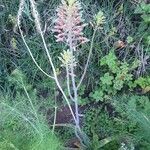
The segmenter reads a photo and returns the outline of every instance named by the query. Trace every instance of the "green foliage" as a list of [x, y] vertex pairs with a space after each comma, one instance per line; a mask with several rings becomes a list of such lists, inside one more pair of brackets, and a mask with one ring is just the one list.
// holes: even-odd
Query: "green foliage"
[[141, 90], [142, 88], [143, 93], [146, 93], [150, 91], [150, 77], [149, 76], [147, 77], [140, 77], [136, 80], [135, 81], [135, 85], [136, 83], [139, 87], [140, 85]]
[[134, 39], [130, 36], [127, 37], [127, 42], [128, 44], [132, 43]]
[[101, 81], [103, 85], [112, 85], [112, 80], [114, 79], [113, 76], [110, 76], [109, 73], [105, 73], [103, 77], [100, 78]]
[[[115, 137], [111, 136], [113, 137], [108, 137], [102, 140], [99, 140], [99, 138], [97, 134], [95, 133], [93, 133], [93, 135], [91, 143], [89, 147], [88, 146], [88, 150], [97, 150], [101, 149], [101, 148], [106, 146], [111, 142], [115, 140]], [[113, 148], [115, 148], [114, 146]]]
[[104, 93], [101, 91], [96, 90], [92, 95], [91, 93], [91, 97], [95, 100], [96, 100], [96, 102], [104, 100], [103, 99]]
[[108, 55], [104, 56], [100, 61], [100, 65], [102, 66], [107, 65], [110, 70], [114, 73], [116, 73], [118, 70], [119, 69], [118, 66], [117, 58], [114, 52], [115, 51], [110, 51]]
[[135, 9], [135, 13], [138, 14], [142, 14], [141, 17], [145, 23], [149, 24], [150, 22], [150, 14], [149, 16], [150, 10], [150, 4], [146, 4], [145, 2], [141, 2], [137, 8]]
[[134, 83], [132, 71], [138, 66], [138, 61], [134, 61], [130, 66], [127, 62], [122, 62], [118, 60], [114, 52], [115, 51], [110, 51], [108, 55], [104, 56], [100, 61], [101, 66], [103, 66], [107, 69], [102, 77], [100, 77], [100, 81], [98, 89], [92, 94], [91, 93], [91, 97], [97, 101], [100, 100], [102, 100], [109, 97], [109, 96], [117, 94], [117, 92], [122, 90], [123, 88], [127, 88], [128, 86], [131, 90], [134, 86], [135, 88], [135, 83]]
[[[108, 114], [110, 110], [107, 109], [107, 105], [103, 105], [103, 107], [95, 108], [91, 109], [86, 111], [85, 116], [85, 122], [84, 129], [86, 133], [92, 137], [91, 140], [91, 150], [93, 147], [93, 150], [97, 149], [98, 150], [99, 150], [102, 146], [104, 150], [110, 150], [118, 149], [121, 144], [122, 140], [127, 140], [131, 141], [126, 143], [130, 143], [132, 140], [132, 139], [129, 135], [130, 133], [134, 133], [135, 128], [136, 126], [135, 124], [124, 120], [119, 116], [112, 116], [112, 117]], [[105, 144], [103, 145], [102, 143], [104, 142]]]
[[[137, 7], [135, 10], [135, 14], [136, 14], [138, 15], [139, 13], [142, 19], [140, 22], [140, 23], [137, 30], [138, 34], [141, 35], [142, 39], [143, 39], [143, 43], [141, 44], [144, 44], [146, 48], [145, 48], [146, 50], [148, 45], [149, 47], [150, 42], [149, 41], [149, 34], [150, 30], [149, 32], [150, 17], [150, 4], [146, 4], [145, 2], [141, 2]], [[149, 48], [148, 48], [148, 52], [150, 52]], [[143, 34], [142, 32], [144, 32], [144, 36]]]
[[[62, 149], [62, 145], [61, 143], [51, 131], [48, 126], [44, 117], [42, 111], [45, 111], [45, 104], [40, 102], [41, 101], [37, 95], [37, 91], [28, 83], [26, 76], [21, 70], [17, 69], [15, 69], [11, 74], [9, 77], [9, 82], [13, 85], [16, 92], [15, 94], [7, 93], [5, 93], [5, 97], [1, 92], [1, 98], [0, 96], [1, 101], [0, 104], [1, 116], [0, 121], [1, 125], [0, 130], [0, 149], [7, 150], [11, 149], [18, 150], [34, 150], [32, 149], [41, 150], [47, 150], [52, 148], [53, 150]], [[48, 106], [48, 101], [47, 103], [47, 108]]]
[[[0, 105], [1, 113], [0, 124], [1, 122], [0, 133], [0, 149], [5, 150], [34, 150], [32, 149], [41, 150], [45, 150], [52, 149], [56, 150], [59, 149], [61, 150], [62, 146], [61, 142], [57, 139], [55, 135], [51, 132], [47, 124], [46, 123], [44, 118], [41, 113], [37, 111], [38, 107], [37, 106], [33, 107], [29, 101], [28, 97], [23, 94], [19, 95], [17, 93], [16, 98], [15, 98], [10, 97], [10, 95], [2, 96], [2, 93], [1, 96], [1, 100]], [[30, 94], [30, 99], [34, 99], [32, 97]]]
[[20, 70], [18, 69], [15, 69], [8, 78], [9, 82], [13, 85], [15, 86], [16, 90], [20, 90], [23, 89], [23, 86], [26, 86], [24, 87], [28, 90], [26, 91], [31, 91], [32, 89], [32, 85], [29, 84], [25, 75], [26, 74], [22, 74], [24, 73]]
[[117, 96], [110, 100], [111, 104], [112, 103], [116, 110], [113, 113], [109, 114], [111, 110], [107, 105], [103, 104], [102, 107], [97, 108], [97, 107], [86, 111], [85, 119], [85, 123], [86, 123], [84, 127], [86, 133], [92, 137], [93, 137], [93, 142], [90, 144], [94, 143], [93, 144], [97, 150], [100, 145], [100, 140], [105, 138], [109, 136], [113, 137], [113, 141], [112, 141], [103, 147], [104, 150], [108, 148], [108, 149], [112, 148], [112, 150], [116, 149], [123, 150], [128, 147], [130, 149], [138, 148], [143, 149], [149, 149], [150, 147], [149, 143], [150, 131], [150, 120], [149, 116], [150, 112], [150, 100], [149, 98], [145, 96], [131, 95], [125, 95], [123, 96]]
[[136, 132], [132, 132], [137, 143], [136, 143], [142, 150], [144, 146], [145, 147], [148, 147], [145, 149], [149, 149], [150, 147], [149, 143], [150, 135], [150, 116], [149, 118], [150, 110], [150, 100], [149, 98], [145, 96], [129, 95], [125, 95], [117, 98], [114, 98], [112, 102], [113, 102], [115, 107], [120, 114], [121, 114], [123, 118], [128, 120], [131, 124], [135, 124], [136, 126]]

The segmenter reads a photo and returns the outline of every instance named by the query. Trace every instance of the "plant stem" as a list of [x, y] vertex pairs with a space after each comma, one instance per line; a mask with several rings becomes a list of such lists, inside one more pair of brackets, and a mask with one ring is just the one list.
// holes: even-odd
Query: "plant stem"
[[[79, 126], [80, 122], [79, 115], [78, 100], [78, 97], [76, 85], [75, 80], [74, 68], [74, 64], [72, 63], [74, 63], [72, 59], [70, 67], [71, 71], [71, 74], [72, 86], [74, 94], [74, 99], [73, 97], [74, 101], [75, 107], [76, 123], [76, 127], [80, 129], [80, 124]], [[70, 50], [72, 53], [73, 56], [73, 47], [72, 43], [71, 30], [70, 30], [68, 38], [69, 38], [69, 46]]]
[[87, 71], [88, 66], [92, 52], [93, 48], [94, 40], [96, 34], [97, 28], [97, 26], [94, 30], [91, 42], [91, 44], [88, 57], [84, 70], [84, 71], [79, 82], [77, 86], [77, 90], [79, 88], [84, 78]]
[[54, 117], [53, 126], [52, 133], [54, 134], [55, 127], [57, 114], [57, 106], [55, 106]]
[[68, 64], [66, 67], [66, 70], [67, 82], [68, 93], [70, 97], [71, 100], [74, 101], [73, 96], [72, 98], [70, 87], [70, 82], [69, 71]]
[[39, 70], [48, 77], [52, 79], [54, 79], [54, 77], [53, 77], [48, 74], [39, 66], [32, 53], [27, 43], [26, 42], [25, 37], [24, 39], [23, 33], [21, 29], [19, 23], [18, 25], [19, 31], [21, 35], [21, 37], [30, 55], [33, 61]]
[[52, 68], [54, 76], [55, 81], [58, 87], [66, 101], [70, 110], [74, 120], [76, 123], [76, 117], [75, 119], [74, 113], [72, 109], [69, 101], [61, 86], [58, 80], [56, 71], [53, 63], [50, 55], [48, 49], [43, 35], [41, 31], [40, 33], [44, 46], [45, 50], [47, 55]]

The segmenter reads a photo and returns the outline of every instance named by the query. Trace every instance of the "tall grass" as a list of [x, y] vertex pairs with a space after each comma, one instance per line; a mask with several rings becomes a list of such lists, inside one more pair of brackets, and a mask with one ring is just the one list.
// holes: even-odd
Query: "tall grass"
[[0, 116], [1, 114], [0, 121], [0, 150], [60, 150], [62, 149], [62, 145], [61, 143], [51, 131], [48, 126], [43, 116], [37, 111], [37, 107], [34, 107], [34, 106], [31, 100], [35, 99], [35, 97], [30, 97], [26, 92], [28, 91], [25, 91], [26, 95], [17, 93], [15, 97], [15, 99], [10, 93], [8, 94], [5, 93], [5, 97], [1, 92], [0, 100], [1, 98], [0, 105]]

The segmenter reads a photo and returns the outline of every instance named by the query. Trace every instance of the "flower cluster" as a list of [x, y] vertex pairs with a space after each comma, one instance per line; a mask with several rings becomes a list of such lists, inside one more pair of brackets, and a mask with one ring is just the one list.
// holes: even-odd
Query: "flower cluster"
[[80, 3], [76, 0], [64, 0], [60, 1], [62, 2], [60, 6], [57, 9], [57, 18], [55, 21], [55, 25], [53, 30], [57, 35], [54, 36], [58, 39], [55, 41], [59, 42], [63, 42], [70, 46], [74, 46], [73, 47], [77, 46], [77, 44], [81, 44], [90, 41], [85, 37], [83, 35], [83, 30], [86, 25], [87, 24], [83, 24], [81, 9], [81, 7]]
[[103, 28], [101, 27], [105, 22], [105, 17], [103, 12], [101, 11], [99, 11], [95, 16], [95, 18], [96, 26], [100, 28], [101, 29]]
[[75, 58], [70, 50], [65, 51], [65, 49], [62, 54], [61, 52], [61, 57], [59, 57], [59, 59], [62, 63], [62, 66], [66, 66], [70, 67], [71, 65], [76, 66], [76, 63]]

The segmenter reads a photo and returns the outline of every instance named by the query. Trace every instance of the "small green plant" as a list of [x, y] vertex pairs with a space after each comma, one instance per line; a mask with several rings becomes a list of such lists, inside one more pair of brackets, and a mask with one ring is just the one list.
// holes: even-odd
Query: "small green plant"
[[135, 84], [139, 86], [140, 86], [140, 87], [142, 90], [143, 94], [144, 94], [150, 91], [150, 77], [148, 76], [146, 77], [139, 77], [136, 81], [135, 79]]
[[99, 86], [97, 90], [91, 94], [91, 97], [97, 101], [109, 98], [109, 96], [112, 96], [116, 94], [124, 88], [129, 87], [131, 90], [134, 86], [135, 87], [132, 71], [136, 68], [138, 67], [138, 61], [134, 61], [130, 66], [127, 62], [123, 62], [119, 61], [114, 52], [115, 51], [110, 51], [108, 55], [104, 56], [100, 61], [100, 65], [106, 67], [104, 75], [101, 78], [100, 76], [100, 81]]

